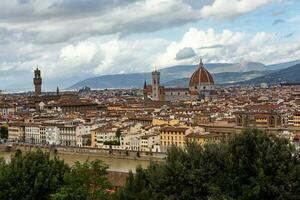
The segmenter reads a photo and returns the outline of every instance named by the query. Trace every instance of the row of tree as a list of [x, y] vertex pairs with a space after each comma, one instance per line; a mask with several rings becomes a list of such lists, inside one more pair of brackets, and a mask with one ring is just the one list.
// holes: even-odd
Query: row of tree
[[169, 151], [166, 163], [161, 164], [153, 163], [146, 169], [137, 168], [136, 174], [130, 173], [125, 188], [117, 192], [116, 199], [127, 200], [163, 200], [191, 200], [195, 199], [206, 200], [229, 200], [234, 199], [245, 200], [262, 199], [273, 200], [275, 199], [290, 200], [300, 199], [300, 162], [299, 155], [289, 141], [273, 136], [269, 136], [258, 130], [247, 130], [242, 134], [234, 138], [227, 143], [217, 144], [209, 144], [202, 146], [197, 145], [193, 143], [187, 145], [186, 149], [173, 148]]
[[25, 200], [96, 200], [100, 199], [133, 200], [159, 200], [163, 199], [170, 200], [201, 199], [205, 200], [234, 199], [248, 200], [257, 199], [300, 199], [300, 162], [299, 155], [287, 140], [267, 135], [259, 130], [248, 130], [226, 143], [201, 145], [190, 143], [183, 149], [173, 147], [169, 150], [166, 162], [162, 163], [152, 163], [145, 169], [138, 167], [135, 174], [130, 172], [125, 187], [113, 193], [110, 192], [111, 186], [108, 182], [105, 175], [108, 166], [99, 160], [82, 163], [76, 163], [71, 167], [55, 156], [51, 159], [49, 155], [40, 151], [25, 153], [18, 151], [9, 164], [2, 160], [0, 162], [0, 199]]

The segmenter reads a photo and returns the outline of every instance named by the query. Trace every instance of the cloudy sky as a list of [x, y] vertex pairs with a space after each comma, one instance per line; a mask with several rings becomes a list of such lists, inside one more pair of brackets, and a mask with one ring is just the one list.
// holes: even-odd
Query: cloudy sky
[[204, 62], [237, 62], [254, 61], [269, 64], [300, 59], [300, 0], [0, 0], [0, 89], [17, 88], [30, 89], [32, 84], [32, 71], [37, 65], [42, 69], [42, 73], [46, 87], [53, 90], [56, 83], [63, 89], [84, 78], [98, 75], [150, 71], [156, 67], [161, 68], [178, 64], [192, 64], [198, 62], [199, 57], [203, 57]]

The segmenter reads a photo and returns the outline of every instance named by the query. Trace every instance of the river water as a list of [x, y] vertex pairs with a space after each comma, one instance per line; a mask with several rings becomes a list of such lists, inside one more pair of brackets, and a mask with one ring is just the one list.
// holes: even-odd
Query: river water
[[[73, 154], [75, 155], [69, 154], [59, 154], [59, 158], [64, 160], [67, 164], [72, 165], [75, 161], [83, 162], [87, 160], [93, 160], [98, 159], [104, 161], [109, 167], [109, 171], [127, 172], [131, 169], [134, 173], [135, 172], [135, 168], [139, 165], [145, 168], [149, 165], [149, 161], [139, 160], [127, 159], [115, 158], [111, 158], [103, 157], [95, 155], [83, 155]], [[0, 157], [2, 157], [6, 160], [9, 161], [14, 153], [15, 152], [0, 152]]]

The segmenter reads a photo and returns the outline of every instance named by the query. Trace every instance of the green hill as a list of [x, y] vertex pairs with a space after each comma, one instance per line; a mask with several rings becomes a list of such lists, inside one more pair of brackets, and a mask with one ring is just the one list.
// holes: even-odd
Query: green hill
[[284, 82], [289, 83], [300, 83], [300, 64], [297, 64], [295, 65], [281, 70], [259, 77], [246, 81], [242, 82], [244, 84], [257, 84], [261, 83], [276, 84]]

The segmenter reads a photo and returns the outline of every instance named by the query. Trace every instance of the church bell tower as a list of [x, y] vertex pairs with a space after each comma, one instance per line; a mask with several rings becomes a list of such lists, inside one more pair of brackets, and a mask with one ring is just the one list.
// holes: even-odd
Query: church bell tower
[[159, 72], [155, 70], [156, 71], [152, 72], [152, 100], [155, 101], [159, 101], [160, 99], [160, 72]]
[[34, 69], [34, 76], [33, 80], [35, 88], [35, 96], [40, 96], [41, 94], [41, 89], [42, 81], [41, 72], [38, 68], [38, 66], [35, 71]]

